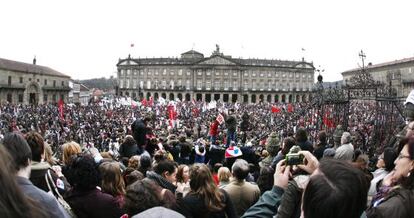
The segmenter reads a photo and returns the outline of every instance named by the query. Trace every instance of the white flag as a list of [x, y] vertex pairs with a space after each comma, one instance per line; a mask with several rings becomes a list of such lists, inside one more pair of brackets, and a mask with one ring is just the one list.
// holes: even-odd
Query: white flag
[[414, 104], [414, 90], [412, 90], [408, 96], [404, 104], [404, 105], [408, 103], [410, 103]]
[[216, 119], [221, 125], [224, 121], [224, 118], [222, 114], [219, 114]]

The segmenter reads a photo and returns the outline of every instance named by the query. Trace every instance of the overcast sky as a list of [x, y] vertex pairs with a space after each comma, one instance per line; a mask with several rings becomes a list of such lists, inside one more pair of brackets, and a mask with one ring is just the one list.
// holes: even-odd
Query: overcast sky
[[320, 0], [284, 1], [272, 0], [268, 1], [198, 0], [179, 1], [167, 0], [130, 1], [90, 0], [42, 0], [38, 1], [4, 0], [0, 2], [1, 11], [0, 16], [0, 58], [31, 63], [35, 54], [39, 65], [48, 66], [70, 76], [74, 79], [83, 79], [115, 75], [118, 59], [127, 57], [129, 53], [134, 57], [175, 57], [193, 48], [208, 57], [215, 48], [215, 44], [219, 44], [222, 52], [233, 57], [293, 60], [299, 60], [304, 56], [306, 61], [313, 61], [315, 67], [326, 70], [323, 74], [325, 81], [334, 81], [342, 79], [341, 72], [357, 67], [362, 62], [357, 55], [362, 48], [366, 54], [366, 63], [370, 62], [374, 64], [414, 56], [414, 1], [356, 0]]

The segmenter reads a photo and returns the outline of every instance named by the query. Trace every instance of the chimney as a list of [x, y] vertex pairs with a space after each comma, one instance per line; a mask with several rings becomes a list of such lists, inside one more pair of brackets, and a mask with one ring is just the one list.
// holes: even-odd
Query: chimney
[[33, 65], [36, 65], [36, 55], [33, 60]]

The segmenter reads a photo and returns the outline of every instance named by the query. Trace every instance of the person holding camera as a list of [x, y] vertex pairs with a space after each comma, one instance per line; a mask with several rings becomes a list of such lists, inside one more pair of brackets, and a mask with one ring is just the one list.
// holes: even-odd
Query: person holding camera
[[[309, 180], [304, 190], [301, 206], [301, 212], [304, 218], [314, 217], [325, 218], [331, 217], [342, 218], [359, 218], [363, 213], [366, 206], [367, 198], [367, 194], [369, 187], [369, 182], [363, 173], [346, 162], [333, 159], [324, 159], [320, 162], [308, 151], [299, 151], [298, 154], [303, 155], [305, 164], [300, 164], [296, 166], [305, 171], [310, 175]], [[277, 164], [274, 176], [274, 187], [262, 195], [256, 204], [249, 208], [242, 217], [272, 217], [278, 214], [279, 205], [291, 178], [291, 170], [293, 166], [287, 164], [287, 159], [281, 161]]]

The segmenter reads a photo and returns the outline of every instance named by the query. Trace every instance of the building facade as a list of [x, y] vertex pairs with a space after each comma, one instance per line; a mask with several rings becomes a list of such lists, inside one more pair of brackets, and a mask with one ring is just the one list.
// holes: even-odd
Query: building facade
[[83, 105], [88, 105], [89, 102], [92, 96], [91, 94], [91, 90], [89, 88], [82, 84], [78, 83], [73, 83], [71, 91], [69, 93], [69, 102], [71, 103]]
[[[408, 58], [394, 61], [377, 64], [374, 65], [370, 63], [364, 68], [367, 73], [371, 74], [374, 81], [378, 81], [384, 84], [391, 85], [397, 92], [397, 96], [402, 99], [406, 98], [410, 92], [410, 91], [414, 89], [414, 57]], [[361, 72], [360, 68], [349, 70], [342, 73], [343, 79], [344, 84], [351, 84], [351, 78]]]
[[220, 100], [224, 102], [235, 102], [256, 103], [260, 101], [275, 102], [307, 102], [311, 97], [310, 92], [314, 83], [314, 64], [303, 61], [291, 61], [256, 59], [248, 59], [234, 58], [221, 53], [218, 46], [209, 58], [200, 53], [193, 50], [183, 53], [180, 58], [142, 58], [134, 59], [130, 57], [118, 61], [117, 65], [118, 73], [117, 95], [128, 96], [135, 99], [144, 97], [148, 99], [151, 95], [154, 99], [161, 98], [173, 100], [179, 99], [189, 101], [193, 99], [200, 101]]
[[70, 89], [69, 85], [70, 77], [48, 67], [36, 65], [36, 59], [33, 60], [33, 64], [24, 63], [0, 58], [0, 103], [25, 104], [33, 104], [56, 103], [61, 99], [65, 101], [67, 100]]

